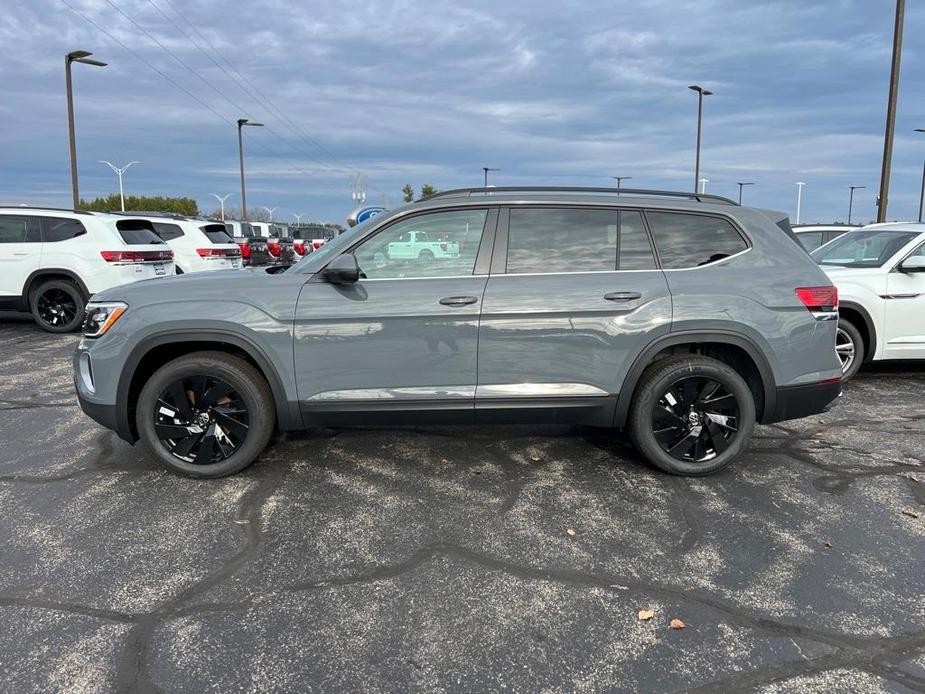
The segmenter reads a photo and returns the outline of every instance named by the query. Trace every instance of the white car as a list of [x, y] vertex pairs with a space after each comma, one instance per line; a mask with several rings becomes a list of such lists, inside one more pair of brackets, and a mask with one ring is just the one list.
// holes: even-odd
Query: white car
[[138, 280], [174, 275], [173, 251], [155, 234], [150, 221], [126, 216], [80, 211], [25, 207], [0, 207], [0, 308], [31, 312], [38, 325], [49, 332], [68, 332], [78, 329], [83, 321], [86, 302], [90, 296], [105, 289]]
[[925, 223], [889, 223], [871, 225], [843, 234], [811, 253], [839, 290], [839, 317], [836, 350], [841, 360], [845, 380], [854, 376], [863, 361], [890, 359], [925, 359]]
[[818, 224], [803, 224], [801, 225], [793, 225], [792, 229], [803, 247], [810, 252], [847, 232], [860, 228], [860, 225], [837, 224], [826, 225]]
[[220, 222], [213, 222], [176, 215], [154, 215], [147, 213], [126, 213], [149, 220], [156, 234], [167, 243], [174, 252], [176, 274], [212, 270], [242, 269], [242, 248], [227, 234], [225, 225]]

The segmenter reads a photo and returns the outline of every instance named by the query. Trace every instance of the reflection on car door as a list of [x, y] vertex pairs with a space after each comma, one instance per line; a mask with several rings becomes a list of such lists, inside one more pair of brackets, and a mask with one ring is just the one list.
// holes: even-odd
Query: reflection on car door
[[611, 425], [617, 394], [633, 357], [651, 340], [670, 329], [671, 302], [664, 274], [658, 269], [641, 213], [633, 210], [540, 207], [507, 209], [502, 213], [491, 274], [485, 293], [480, 327], [476, 413], [477, 421], [546, 420]]
[[[896, 269], [887, 274], [887, 292], [885, 300], [884, 341], [884, 357], [895, 359], [916, 359], [925, 358], [925, 273], [904, 273]], [[925, 244], [922, 244], [907, 257], [925, 256]]]
[[[478, 325], [497, 213], [483, 209], [431, 213], [396, 222], [352, 249], [365, 278], [352, 285], [336, 285], [314, 278], [303, 286], [297, 303], [295, 319], [295, 363], [298, 394], [307, 423], [341, 422], [353, 415], [353, 421], [472, 421], [477, 361]], [[458, 258], [389, 258], [388, 247], [410, 229], [438, 223], [455, 234], [467, 235], [467, 251]]]

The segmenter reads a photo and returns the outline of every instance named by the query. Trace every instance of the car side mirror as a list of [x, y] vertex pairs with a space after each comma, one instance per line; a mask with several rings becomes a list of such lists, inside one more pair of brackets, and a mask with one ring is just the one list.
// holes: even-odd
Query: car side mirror
[[335, 284], [349, 284], [356, 283], [360, 277], [360, 270], [355, 257], [353, 254], [342, 254], [331, 261], [327, 266], [323, 272], [323, 276], [326, 281]]
[[918, 273], [925, 272], [925, 256], [916, 255], [908, 258], [901, 263], [899, 267], [899, 271], [906, 273]]

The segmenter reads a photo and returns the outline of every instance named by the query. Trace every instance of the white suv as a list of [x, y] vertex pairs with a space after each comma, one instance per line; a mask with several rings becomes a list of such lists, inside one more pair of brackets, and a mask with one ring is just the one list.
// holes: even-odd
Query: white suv
[[156, 234], [173, 250], [177, 274], [209, 270], [242, 269], [242, 250], [227, 233], [224, 223], [184, 217], [180, 215], [144, 213], [128, 213], [135, 217], [141, 217], [150, 221]]
[[889, 223], [870, 225], [844, 234], [815, 250], [811, 255], [827, 273], [839, 290], [839, 319], [836, 348], [842, 363], [845, 380], [853, 376], [863, 361], [889, 359], [925, 359], [925, 224], [909, 223]]
[[49, 332], [67, 332], [75, 330], [82, 324], [85, 304], [91, 295], [108, 288], [139, 280], [174, 274], [173, 252], [154, 232], [150, 222], [142, 219], [98, 213], [46, 208], [0, 207], [0, 308], [31, 312], [38, 325]]

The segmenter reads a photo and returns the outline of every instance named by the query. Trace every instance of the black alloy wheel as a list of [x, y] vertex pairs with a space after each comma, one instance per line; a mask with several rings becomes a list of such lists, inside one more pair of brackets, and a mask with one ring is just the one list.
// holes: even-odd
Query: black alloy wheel
[[62, 327], [72, 322], [77, 315], [79, 308], [76, 302], [72, 296], [60, 288], [49, 288], [38, 294], [37, 301], [37, 312], [41, 319], [50, 326]]
[[208, 376], [191, 376], [172, 381], [159, 395], [154, 413], [154, 430], [163, 445], [171, 455], [181, 461], [197, 465], [209, 465], [222, 462], [230, 457], [245, 444], [249, 432], [250, 416], [246, 405], [233, 386], [220, 378]]
[[674, 381], [652, 407], [652, 432], [660, 447], [676, 460], [688, 463], [699, 463], [708, 462], [728, 449], [738, 434], [740, 409], [737, 397], [720, 383], [710, 378], [701, 376], [690, 376]]

